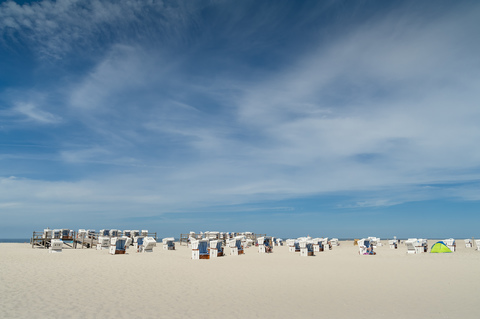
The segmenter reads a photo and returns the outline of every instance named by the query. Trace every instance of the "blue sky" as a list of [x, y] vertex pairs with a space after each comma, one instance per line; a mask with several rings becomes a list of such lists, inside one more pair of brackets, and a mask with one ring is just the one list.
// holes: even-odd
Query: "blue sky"
[[336, 237], [480, 237], [480, 48], [479, 1], [114, 1], [0, 1], [0, 238], [29, 237], [32, 231], [47, 228], [92, 228], [147, 229], [158, 232], [159, 237], [175, 236], [191, 230], [252, 231], [284, 237], [308, 235]]

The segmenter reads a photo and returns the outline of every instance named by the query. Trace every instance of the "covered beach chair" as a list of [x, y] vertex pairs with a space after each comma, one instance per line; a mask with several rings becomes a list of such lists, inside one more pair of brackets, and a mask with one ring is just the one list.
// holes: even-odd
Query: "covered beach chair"
[[102, 250], [109, 249], [110, 245], [110, 237], [106, 236], [99, 236], [97, 242], [97, 247], [96, 245], [97, 250]]
[[113, 255], [120, 254], [125, 254], [126, 252], [126, 238], [121, 238], [113, 237], [112, 239], [111, 237], [109, 253]]
[[416, 254], [423, 253], [428, 251], [428, 247], [427, 240], [425, 239], [409, 238], [405, 243], [405, 244], [407, 248], [407, 253], [410, 254]]
[[331, 245], [334, 246], [339, 246], [340, 244], [338, 238], [332, 238], [330, 241]]
[[209, 243], [209, 249], [208, 247], [210, 258], [216, 258], [222, 256], [223, 256], [223, 252], [222, 241], [220, 240], [211, 240]]
[[109, 237], [110, 235], [110, 230], [108, 229], [101, 229], [99, 233], [99, 236]]
[[252, 241], [254, 240], [250, 238], [246, 238], [246, 240], [242, 243], [244, 244], [244, 248], [248, 248], [252, 246], [253, 246], [254, 241]]
[[207, 239], [202, 239], [200, 240], [192, 240], [191, 244], [192, 248], [192, 259], [210, 259], [209, 251], [208, 250], [208, 244], [209, 244]]
[[468, 248], [472, 248], [473, 246], [473, 244], [472, 239], [467, 239], [463, 240], [465, 241], [465, 247]]
[[323, 238], [313, 238], [312, 240], [312, 244], [314, 253], [323, 251]]
[[54, 239], [61, 239], [62, 230], [60, 229], [55, 229], [52, 231], [52, 235], [51, 238]]
[[286, 244], [288, 247], [289, 252], [295, 252], [295, 239], [287, 239], [286, 242]]
[[153, 252], [153, 248], [156, 247], [156, 240], [152, 237], [145, 237], [143, 240], [140, 251], [143, 252]]
[[267, 252], [266, 247], [266, 237], [261, 237], [257, 238], [258, 249], [259, 253], [265, 253]]
[[147, 237], [148, 235], [148, 230], [142, 230], [140, 235], [144, 237]]
[[456, 250], [456, 244], [455, 239], [451, 238], [447, 239], [446, 239], [443, 241], [448, 248], [453, 252], [457, 251]]
[[244, 253], [244, 250], [242, 244], [242, 237], [240, 236], [236, 236], [238, 237], [233, 238], [229, 241], [230, 253], [230, 255], [240, 255]]
[[388, 243], [389, 241], [389, 245], [390, 249], [395, 249], [399, 248], [397, 246], [397, 240], [389, 240]]
[[58, 253], [62, 252], [63, 246], [63, 241], [60, 239], [52, 239], [50, 245], [49, 249], [49, 253]]
[[135, 236], [133, 240], [133, 245], [135, 249], [137, 252], [141, 252], [143, 244], [144, 238], [143, 236]]
[[377, 254], [373, 251], [373, 247], [371, 244], [369, 239], [362, 239], [358, 241], [359, 253], [361, 255], [373, 255]]
[[166, 250], [175, 250], [175, 246], [174, 239], [175, 241], [174, 237], [170, 237], [168, 238], [164, 238], [162, 239], [163, 249]]
[[125, 236], [120, 237], [124, 239], [125, 239], [125, 248], [127, 249], [131, 246], [133, 241], [132, 238], [128, 237], [124, 235]]
[[328, 239], [328, 236], [327, 238], [323, 238], [322, 244], [323, 248], [323, 251], [328, 251], [332, 249], [332, 247], [331, 243]]
[[61, 238], [63, 241], [68, 240], [73, 240], [73, 230], [67, 229], [62, 229], [61, 232]]
[[368, 237], [369, 242], [370, 240], [370, 245], [374, 248], [378, 248], [376, 247], [381, 246], [380, 238], [376, 237]]
[[109, 236], [112, 237], [118, 237], [120, 234], [122, 232], [116, 229], [111, 229], [109, 232]]
[[410, 254], [414, 254], [418, 253], [415, 245], [414, 241], [407, 240], [406, 242], [405, 240], [405, 244], [407, 248], [407, 253]]
[[307, 256], [314, 256], [313, 241], [311, 240], [301, 240], [300, 242], [299, 240], [300, 252], [300, 256], [304, 257]]
[[475, 242], [477, 252], [478, 251], [480, 251], [480, 239], [476, 239]]

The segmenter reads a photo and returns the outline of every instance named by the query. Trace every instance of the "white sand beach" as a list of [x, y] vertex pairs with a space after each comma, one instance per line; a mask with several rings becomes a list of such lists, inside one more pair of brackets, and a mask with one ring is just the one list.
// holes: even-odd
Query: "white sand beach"
[[[376, 248], [377, 256], [360, 256], [352, 242], [344, 242], [330, 251], [317, 253], [315, 257], [300, 257], [299, 253], [289, 253], [287, 246], [275, 247], [273, 254], [260, 254], [255, 247], [246, 249], [245, 255], [237, 256], [226, 256], [209, 260], [191, 260], [191, 249], [176, 243], [176, 251], [164, 251], [159, 243], [152, 253], [137, 253], [131, 248], [126, 255], [113, 255], [92, 249], [64, 249], [62, 253], [51, 254], [45, 249], [32, 249], [29, 244], [0, 243], [0, 317], [7, 318], [249, 318], [480, 318], [478, 295], [480, 284], [480, 252], [464, 246], [460, 239], [457, 243], [457, 252], [448, 254], [429, 254], [407, 255], [404, 244], [394, 251], [386, 245]], [[429, 240], [429, 247], [435, 242]]]

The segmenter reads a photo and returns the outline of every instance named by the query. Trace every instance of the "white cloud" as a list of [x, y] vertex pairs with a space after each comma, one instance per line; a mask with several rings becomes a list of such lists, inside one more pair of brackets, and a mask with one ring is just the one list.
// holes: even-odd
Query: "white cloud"
[[26, 118], [35, 122], [46, 124], [52, 124], [59, 123], [62, 121], [61, 117], [53, 114], [41, 109], [32, 103], [17, 103], [13, 109], [14, 112], [19, 113], [26, 117]]
[[180, 30], [175, 30], [173, 26], [181, 29], [183, 16], [188, 14], [196, 5], [192, 3], [177, 3], [178, 8], [170, 7], [163, 2], [134, 0], [128, 1], [68, 0], [57, 1], [44, 0], [38, 2], [28, 3], [21, 5], [9, 0], [0, 5], [0, 33], [3, 39], [26, 45], [42, 57], [58, 59], [62, 58], [76, 50], [84, 52], [99, 50], [106, 44], [128, 41], [128, 34], [134, 34], [140, 39], [147, 35], [163, 34], [168, 30], [173, 36]]

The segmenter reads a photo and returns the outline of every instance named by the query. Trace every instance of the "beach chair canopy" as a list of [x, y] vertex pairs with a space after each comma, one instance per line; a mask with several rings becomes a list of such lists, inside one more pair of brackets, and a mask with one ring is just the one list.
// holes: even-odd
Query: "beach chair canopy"
[[440, 242], [435, 243], [432, 247], [430, 252], [433, 253], [451, 253], [452, 251], [447, 247], [443, 241], [438, 241]]

